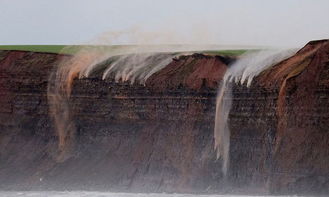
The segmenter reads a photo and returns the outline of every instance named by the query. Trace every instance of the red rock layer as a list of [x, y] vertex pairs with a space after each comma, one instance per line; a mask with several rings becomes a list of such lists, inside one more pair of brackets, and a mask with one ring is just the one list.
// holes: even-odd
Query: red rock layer
[[194, 90], [199, 90], [203, 88], [208, 88], [215, 89], [218, 87], [218, 83], [223, 77], [225, 73], [227, 68], [227, 64], [232, 61], [229, 57], [215, 56], [207, 56], [200, 54], [194, 54], [187, 56], [182, 56], [174, 60], [167, 66], [165, 68], [154, 74], [146, 81], [146, 85], [151, 88], [158, 91], [171, 90], [181, 87], [188, 88]]

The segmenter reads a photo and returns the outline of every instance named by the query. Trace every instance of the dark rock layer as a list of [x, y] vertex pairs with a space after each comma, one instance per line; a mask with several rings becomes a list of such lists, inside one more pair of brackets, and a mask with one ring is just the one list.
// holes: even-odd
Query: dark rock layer
[[110, 190], [120, 191], [216, 193], [229, 192], [290, 194], [300, 193], [307, 194], [325, 194], [329, 192], [329, 152], [328, 111], [329, 104], [328, 74], [328, 41], [319, 41], [310, 43], [293, 57], [262, 73], [249, 88], [239, 85], [233, 86], [233, 103], [229, 123], [231, 130], [230, 166], [227, 179], [221, 174], [221, 160], [216, 160], [213, 139], [216, 91], [216, 87], [226, 69], [226, 65], [231, 59], [217, 56], [194, 55], [179, 58], [154, 75], [146, 82], [146, 86], [126, 83], [116, 83], [112, 80], [103, 81], [97, 76], [74, 81], [70, 104], [76, 127], [73, 145], [65, 159], [61, 161], [56, 160], [58, 145], [57, 135], [48, 114], [47, 93], [48, 76], [58, 61], [68, 57], [51, 54], [11, 51], [0, 52], [0, 174], [0, 189], [13, 190], [57, 189]]

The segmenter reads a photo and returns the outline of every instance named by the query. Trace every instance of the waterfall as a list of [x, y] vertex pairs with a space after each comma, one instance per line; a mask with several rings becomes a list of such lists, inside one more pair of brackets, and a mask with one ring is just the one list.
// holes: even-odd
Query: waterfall
[[222, 165], [222, 173], [226, 176], [228, 171], [229, 165], [230, 140], [229, 119], [229, 115], [232, 104], [232, 89], [233, 83], [245, 85], [250, 88], [253, 78], [255, 77], [265, 70], [287, 58], [293, 55], [297, 51], [294, 49], [287, 50], [265, 50], [254, 52], [246, 53], [241, 56], [237, 61], [230, 65], [224, 76], [220, 86], [218, 92], [216, 99], [216, 112], [215, 117], [214, 138], [215, 140], [214, 147], [217, 152], [217, 159], [221, 158], [223, 162]]

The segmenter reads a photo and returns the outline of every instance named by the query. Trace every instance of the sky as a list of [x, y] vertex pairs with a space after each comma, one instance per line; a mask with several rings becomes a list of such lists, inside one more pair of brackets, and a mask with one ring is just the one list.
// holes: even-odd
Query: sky
[[78, 44], [91, 43], [95, 41], [106, 44], [141, 44], [145, 43], [150, 44], [156, 43], [199, 44], [277, 46], [301, 46], [311, 40], [329, 38], [329, 0], [54, 0], [0, 0], [0, 41], [0, 45], [23, 44]]

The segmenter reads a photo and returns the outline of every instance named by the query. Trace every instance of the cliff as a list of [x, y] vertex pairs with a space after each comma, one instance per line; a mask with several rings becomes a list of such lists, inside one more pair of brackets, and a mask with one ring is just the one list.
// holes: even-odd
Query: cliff
[[91, 77], [74, 80], [71, 97], [69, 103], [75, 127], [70, 148], [64, 159], [58, 160], [58, 137], [49, 114], [49, 105], [47, 99], [47, 88], [50, 74], [60, 61], [71, 57], [62, 55], [14, 51], [0, 51], [0, 58], [0, 190], [61, 190], [66, 189], [157, 192], [225, 193], [229, 192], [295, 194], [325, 194], [329, 192], [329, 163], [328, 103], [329, 40], [309, 43], [294, 56], [266, 70], [255, 79], [250, 88], [240, 85], [233, 85], [233, 103], [229, 118], [231, 134], [230, 155], [230, 167], [226, 179], [221, 172], [222, 163], [221, 159], [216, 159], [213, 136], [215, 109], [216, 89], [226, 70], [228, 64], [235, 60], [231, 57], [209, 56], [198, 54], [178, 57], [163, 69], [152, 75], [143, 85], [126, 82], [116, 82], [112, 79], [103, 80], [97, 74]]
[[272, 164], [276, 167], [272, 169], [271, 178], [271, 189], [279, 193], [293, 191], [295, 192], [300, 191], [311, 193], [312, 190], [317, 191], [328, 191], [329, 184], [328, 180], [329, 174], [329, 143], [328, 145], [329, 134], [328, 130], [329, 124], [327, 120], [328, 115], [328, 97], [329, 85], [328, 81], [329, 61], [329, 44], [328, 40], [311, 42], [292, 57], [276, 65], [264, 73], [258, 79], [260, 85], [267, 89], [276, 89], [278, 96], [276, 103], [276, 111], [277, 121]]

